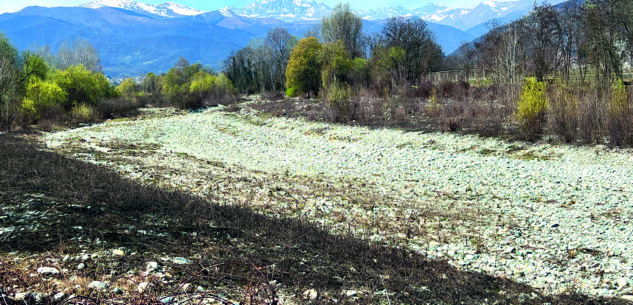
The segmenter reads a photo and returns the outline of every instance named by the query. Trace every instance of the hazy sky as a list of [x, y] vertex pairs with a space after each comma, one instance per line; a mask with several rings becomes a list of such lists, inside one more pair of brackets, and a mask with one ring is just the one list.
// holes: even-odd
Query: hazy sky
[[[485, 0], [447, 0], [443, 1], [433, 0], [420, 0], [416, 1], [404, 0], [350, 0], [346, 1], [336, 0], [316, 0], [316, 2], [322, 2], [332, 7], [341, 2], [346, 3], [350, 3], [351, 8], [364, 9], [388, 6], [386, 7], [401, 5], [410, 8], [415, 8], [423, 6], [428, 3], [440, 3], [446, 6], [453, 7], [471, 7]], [[206, 11], [216, 10], [226, 6], [233, 7], [242, 7], [254, 1], [262, 1], [260, 0], [226, 0], [222, 1], [212, 0], [140, 0], [140, 2], [155, 4], [169, 1], [178, 3], [201, 10]], [[92, 1], [90, 0], [0, 0], [0, 13], [18, 11], [27, 6], [31, 6], [35, 5], [42, 6], [75, 6], [79, 4]]]

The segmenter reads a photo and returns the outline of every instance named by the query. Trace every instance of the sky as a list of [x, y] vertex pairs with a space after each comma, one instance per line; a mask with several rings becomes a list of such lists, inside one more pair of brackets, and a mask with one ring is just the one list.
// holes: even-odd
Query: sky
[[[388, 7], [401, 5], [410, 8], [422, 7], [428, 3], [440, 3], [445, 6], [452, 7], [472, 7], [483, 0], [420, 0], [416, 1], [404, 0], [349, 0], [345, 1], [337, 0], [316, 0], [316, 2], [321, 2], [331, 7], [333, 7], [339, 3], [349, 3], [352, 8], [359, 9], [368, 9], [382, 7]], [[153, 4], [163, 3], [168, 1], [175, 2], [200, 10], [209, 11], [220, 9], [227, 6], [232, 7], [242, 7], [254, 1], [262, 1], [260, 0], [225, 0], [221, 1], [213, 0], [136, 0], [138, 1]], [[92, 0], [0, 0], [0, 13], [11, 12], [16, 12], [27, 6], [45, 6], [49, 7], [58, 6], [75, 6]]]

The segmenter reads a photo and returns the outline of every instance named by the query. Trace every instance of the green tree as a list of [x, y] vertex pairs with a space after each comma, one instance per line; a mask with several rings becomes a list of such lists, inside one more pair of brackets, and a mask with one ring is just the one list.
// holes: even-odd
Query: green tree
[[127, 78], [119, 84], [116, 88], [117, 94], [123, 97], [127, 100], [133, 100], [137, 90], [136, 89], [136, 82], [131, 78]]
[[46, 80], [49, 70], [49, 66], [47, 62], [39, 55], [35, 53], [29, 52], [24, 52], [22, 56], [24, 61], [23, 66], [23, 71], [24, 75], [22, 79], [26, 80], [26, 79], [34, 77], [42, 80]]
[[207, 96], [217, 81], [217, 76], [208, 73], [204, 71], [200, 71], [194, 75], [189, 90], [190, 93], [196, 94], [203, 98], [207, 97]]
[[318, 95], [321, 81], [321, 58], [320, 54], [323, 48], [317, 38], [313, 37], [309, 37], [301, 40], [291, 52], [286, 72], [286, 85], [289, 95], [293, 96], [301, 93]]
[[342, 41], [338, 41], [325, 44], [321, 53], [321, 60], [323, 68], [321, 73], [322, 77], [322, 87], [326, 89], [329, 96], [334, 91], [340, 91], [335, 87], [348, 85], [348, 76], [351, 70], [353, 61], [350, 59], [348, 54]]
[[159, 92], [159, 79], [154, 73], [150, 72], [144, 77], [143, 81], [142, 86], [143, 93], [146, 95], [153, 95]]
[[436, 43], [432, 34], [426, 23], [420, 19], [391, 18], [384, 26], [382, 30], [384, 47], [388, 48], [397, 47], [404, 51], [406, 65], [404, 67], [404, 75], [407, 81], [412, 84], [417, 84], [421, 76], [428, 73], [439, 70], [442, 61], [444, 56], [440, 46]]
[[349, 4], [338, 4], [334, 9], [331, 15], [322, 19], [322, 29], [321, 29], [323, 40], [327, 43], [334, 43], [338, 41], [342, 41], [347, 51], [350, 58], [363, 57], [362, 46], [362, 19], [354, 14], [351, 10]]
[[395, 46], [384, 50], [378, 54], [378, 58], [376, 66], [388, 72], [393, 86], [396, 87], [400, 86], [403, 82], [407, 80], [406, 68], [407, 62], [406, 52], [402, 48]]
[[65, 70], [57, 72], [53, 77], [54, 81], [67, 95], [67, 99], [63, 106], [66, 111], [70, 111], [74, 107], [82, 104], [95, 105], [104, 98], [110, 98], [116, 96], [116, 92], [104, 75], [100, 73], [92, 72], [82, 65], [72, 66]]
[[40, 119], [42, 113], [48, 110], [57, 108], [61, 109], [67, 97], [65, 92], [55, 83], [44, 81], [37, 78], [32, 78], [29, 83], [26, 90], [26, 96], [22, 104], [22, 110], [25, 115], [30, 121], [34, 121]]

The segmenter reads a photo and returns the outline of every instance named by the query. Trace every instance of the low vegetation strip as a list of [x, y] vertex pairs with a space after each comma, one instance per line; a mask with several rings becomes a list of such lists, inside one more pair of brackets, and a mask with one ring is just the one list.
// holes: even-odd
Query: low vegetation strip
[[47, 135], [45, 139], [49, 146], [97, 163], [106, 164], [143, 182], [192, 192], [230, 204], [244, 205], [270, 215], [304, 217], [340, 234], [353, 234], [378, 244], [407, 248], [430, 258], [446, 260], [460, 269], [511, 278], [534, 286], [549, 294], [574, 292], [597, 296], [630, 296], [633, 292], [630, 245], [633, 234], [631, 197], [633, 190], [630, 152], [606, 150], [600, 147], [586, 148], [502, 142], [498, 140], [443, 134], [423, 134], [384, 129], [377, 130], [262, 116], [244, 111], [237, 113], [210, 110], [202, 113], [159, 119], [111, 123]]

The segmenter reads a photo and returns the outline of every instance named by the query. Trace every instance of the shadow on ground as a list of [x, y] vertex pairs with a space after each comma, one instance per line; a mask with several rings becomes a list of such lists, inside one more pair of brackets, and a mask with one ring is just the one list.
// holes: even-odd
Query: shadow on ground
[[208, 265], [225, 266], [214, 276], [215, 282], [227, 282], [248, 285], [253, 269], [239, 266], [261, 266], [254, 268], [267, 280], [275, 280], [292, 293], [299, 295], [310, 288], [320, 293], [311, 300], [303, 299], [307, 303], [329, 303], [349, 289], [358, 292], [352, 303], [435, 304], [612, 304], [629, 304], [623, 299], [595, 299], [576, 294], [552, 296], [544, 296], [532, 287], [509, 280], [478, 273], [460, 271], [443, 261], [432, 260], [407, 250], [371, 245], [352, 236], [331, 235], [317, 225], [300, 220], [263, 216], [244, 207], [224, 205], [220, 202], [212, 202], [180, 192], [163, 190], [124, 179], [106, 168], [71, 159], [44, 150], [26, 135], [0, 135], [0, 230], [0, 252], [27, 255], [42, 253], [69, 254], [124, 247], [142, 255], [129, 259], [118, 267], [124, 269], [143, 264], [154, 255], [191, 257], [196, 263], [178, 270], [182, 275], [192, 274]]

